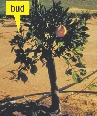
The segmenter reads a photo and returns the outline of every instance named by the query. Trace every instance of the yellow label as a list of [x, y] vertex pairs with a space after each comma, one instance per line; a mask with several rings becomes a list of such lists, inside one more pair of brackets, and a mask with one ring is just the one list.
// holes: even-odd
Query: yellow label
[[16, 23], [18, 30], [19, 33], [20, 25], [20, 15], [29, 15], [29, 10], [30, 2], [28, 1], [6, 1], [6, 15], [14, 15]]

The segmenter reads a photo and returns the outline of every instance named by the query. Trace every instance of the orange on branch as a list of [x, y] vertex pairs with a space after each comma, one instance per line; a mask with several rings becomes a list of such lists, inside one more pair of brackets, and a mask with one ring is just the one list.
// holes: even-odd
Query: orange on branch
[[67, 31], [66, 27], [62, 25], [58, 26], [55, 32], [56, 36], [59, 37], [64, 37], [66, 35]]

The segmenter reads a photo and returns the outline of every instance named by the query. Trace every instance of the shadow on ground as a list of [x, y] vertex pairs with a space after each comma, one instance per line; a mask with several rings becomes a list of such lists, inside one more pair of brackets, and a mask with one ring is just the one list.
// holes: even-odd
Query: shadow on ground
[[83, 112], [82, 109], [73, 107], [68, 105], [62, 104], [61, 105], [62, 108], [62, 112], [63, 113], [59, 114], [55, 112], [52, 113], [52, 109], [49, 109], [51, 108], [47, 106], [47, 103], [43, 104], [45, 105], [37, 104], [37, 102], [31, 102], [27, 103], [29, 102], [19, 103], [15, 103], [15, 102], [13, 103], [7, 103], [0, 105], [0, 116], [95, 116], [95, 112], [87, 111], [89, 112]]
[[6, 103], [0, 106], [0, 116], [50, 116], [49, 111], [50, 113], [50, 108], [46, 107], [47, 106], [37, 105], [36, 102], [32, 102], [28, 103], [26, 102], [24, 103]]
[[[62, 110], [62, 114], [57, 114], [60, 112], [51, 112], [54, 110], [50, 108], [50, 105], [48, 108], [48, 101], [47, 101], [41, 105], [42, 100], [52, 96], [50, 92], [46, 92], [44, 93], [39, 93], [33, 94], [22, 96], [12, 97], [14, 98], [5, 97], [4, 99], [0, 100], [0, 116], [72, 116], [76, 115], [77, 116], [77, 115], [82, 116], [95, 116], [94, 112], [88, 111], [90, 112], [83, 112], [82, 109], [78, 108], [75, 108], [71, 106], [69, 106], [65, 104], [61, 104]], [[65, 90], [70, 87], [71, 87], [77, 83], [73, 83], [71, 84], [70, 84], [66, 86], [59, 89], [60, 94], [61, 93], [66, 91], [64, 91]], [[36, 95], [43, 95], [43, 96], [34, 102], [27, 97], [31, 96], [35, 96]], [[17, 103], [16, 100], [20, 99], [24, 98], [25, 98], [26, 101], [22, 103]], [[96, 73], [97, 71], [97, 70], [95, 71], [89, 75], [84, 78], [83, 80], [90, 77], [92, 75]], [[97, 94], [97, 92], [85, 91], [81, 92], [83, 93], [88, 93]], [[14, 71], [7, 71], [14, 74], [12, 75], [14, 75], [16, 74], [12, 72]], [[81, 91], [74, 91], [76, 94], [76, 92], [81, 93], [79, 92]], [[69, 91], [67, 91], [67, 92], [71, 92]]]

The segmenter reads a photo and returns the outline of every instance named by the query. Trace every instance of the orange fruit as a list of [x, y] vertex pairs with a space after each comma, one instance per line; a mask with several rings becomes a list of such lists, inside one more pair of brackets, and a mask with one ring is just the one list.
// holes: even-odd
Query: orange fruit
[[58, 26], [55, 32], [56, 36], [59, 37], [64, 37], [66, 35], [67, 31], [66, 27], [62, 25]]

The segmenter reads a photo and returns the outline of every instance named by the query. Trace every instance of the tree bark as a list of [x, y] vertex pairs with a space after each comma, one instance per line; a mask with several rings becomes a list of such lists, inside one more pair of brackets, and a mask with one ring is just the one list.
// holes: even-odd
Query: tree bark
[[51, 87], [52, 101], [51, 110], [55, 112], [56, 110], [60, 110], [60, 105], [59, 94], [58, 87], [56, 81], [57, 80], [55, 67], [54, 60], [55, 59], [51, 58], [47, 60], [47, 65], [49, 77], [51, 86]]

